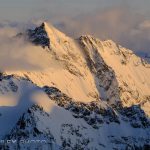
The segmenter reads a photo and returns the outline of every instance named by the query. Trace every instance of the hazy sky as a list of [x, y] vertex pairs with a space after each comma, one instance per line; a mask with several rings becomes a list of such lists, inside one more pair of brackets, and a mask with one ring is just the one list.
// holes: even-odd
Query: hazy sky
[[134, 11], [138, 11], [140, 13], [150, 13], [149, 6], [150, 8], [150, 0], [0, 0], [0, 20], [17, 20], [25, 21], [34, 18], [48, 18], [52, 17], [56, 15], [66, 14], [70, 16], [74, 16], [79, 14], [81, 13], [85, 13], [93, 11], [97, 9], [104, 9], [113, 6], [119, 7], [117, 6], [122, 5], [127, 5], [133, 9]]
[[90, 34], [103, 39], [111, 39], [126, 47], [134, 50], [137, 52], [146, 52], [150, 53], [150, 45], [149, 47], [150, 39], [150, 0], [0, 0], [0, 24], [1, 28], [6, 22], [11, 22], [11, 25], [16, 25], [20, 22], [28, 23], [41, 20], [50, 22], [54, 24], [61, 30], [71, 36], [76, 37], [80, 36], [82, 34]]

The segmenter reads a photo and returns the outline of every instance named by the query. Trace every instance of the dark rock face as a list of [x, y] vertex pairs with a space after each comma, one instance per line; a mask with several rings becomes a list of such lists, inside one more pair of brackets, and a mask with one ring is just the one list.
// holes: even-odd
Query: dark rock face
[[10, 81], [9, 84], [10, 89], [14, 92], [17, 92], [18, 88], [18, 86], [12, 81]]
[[33, 44], [38, 45], [44, 47], [42, 48], [48, 47], [50, 50], [50, 40], [48, 36], [46, 30], [45, 32], [45, 27], [44, 22], [40, 27], [36, 27], [34, 30], [30, 29], [27, 31], [27, 34], [30, 42], [31, 41]]
[[74, 100], [73, 100], [56, 88], [52, 87], [45, 86], [43, 89], [47, 93], [51, 100], [55, 101], [58, 105], [59, 106], [64, 108], [67, 110], [71, 111], [74, 117], [77, 118], [81, 118], [83, 119], [90, 125], [94, 128], [98, 129], [101, 125], [102, 124], [107, 123], [105, 124], [115, 123], [120, 124], [119, 114], [120, 115], [121, 115], [123, 120], [130, 123], [131, 126], [135, 128], [149, 128], [150, 126], [150, 122], [148, 118], [142, 109], [138, 106], [125, 107], [113, 108], [111, 106], [107, 105], [102, 106], [100, 101], [94, 102], [87, 104], [79, 102], [74, 102]]
[[64, 108], [67, 110], [71, 111], [74, 117], [77, 118], [81, 118], [85, 120], [88, 124], [92, 126], [92, 127], [98, 129], [101, 124], [106, 123], [108, 124], [113, 122], [118, 124], [120, 123], [118, 117], [112, 108], [106, 106], [106, 108], [102, 107], [102, 106], [99, 101], [95, 102], [92, 102], [88, 104], [83, 103], [79, 102], [74, 102], [73, 100], [56, 88], [45, 86], [44, 89], [45, 92], [47, 93], [51, 100], [55, 101], [58, 105], [59, 106]]
[[125, 116], [133, 127], [136, 128], [149, 128], [150, 126], [150, 122], [148, 118], [144, 112], [140, 107], [141, 106], [135, 105], [134, 105], [130, 107], [126, 107], [124, 108], [119, 110], [123, 117], [124, 116]]

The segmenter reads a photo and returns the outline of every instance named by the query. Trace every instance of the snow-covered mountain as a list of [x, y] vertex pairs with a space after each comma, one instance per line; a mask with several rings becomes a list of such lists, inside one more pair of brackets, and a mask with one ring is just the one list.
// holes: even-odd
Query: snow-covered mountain
[[[46, 67], [41, 70], [21, 71], [5, 71], [0, 74], [0, 147], [2, 150], [9, 149], [26, 150], [26, 149], [51, 150], [49, 149], [58, 150], [109, 150], [113, 149], [118, 150], [145, 150], [150, 149], [150, 81], [150, 65], [131, 51], [117, 44], [110, 40], [102, 41], [93, 37], [88, 35], [82, 36], [77, 39], [72, 39], [45, 22], [41, 26], [28, 30], [24, 33], [19, 33], [16, 38], [21, 37], [36, 46], [37, 49], [42, 51], [43, 55], [48, 59]], [[42, 61], [39, 57], [39, 61]]]

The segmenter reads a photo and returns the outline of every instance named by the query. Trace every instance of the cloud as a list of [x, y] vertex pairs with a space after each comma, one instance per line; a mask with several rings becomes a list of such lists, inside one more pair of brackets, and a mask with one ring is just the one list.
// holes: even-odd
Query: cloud
[[19, 31], [18, 27], [14, 26], [13, 28], [11, 25], [2, 24], [4, 25], [0, 27], [0, 71], [19, 71], [24, 70], [28, 71], [33, 70], [42, 70], [49, 66], [48, 65], [49, 57], [47, 56], [47, 52], [40, 47], [39, 46], [35, 46], [30, 43], [22, 38], [20, 39], [15, 37]]
[[59, 29], [65, 32], [69, 35], [74, 37], [78, 37], [82, 34], [90, 34], [101, 39], [111, 39], [120, 44], [135, 51], [136, 52], [142, 51], [143, 52], [149, 52], [150, 54], [149, 42], [150, 44], [150, 20], [147, 19], [145, 15], [142, 15], [135, 12], [126, 5], [125, 6], [113, 7], [107, 8], [109, 9], [100, 10], [96, 10], [89, 13], [79, 15], [73, 18], [67, 18], [62, 17], [61, 21], [57, 22], [56, 25]]
[[140, 29], [145, 30], [146, 29], [150, 29], [150, 20], [146, 20], [140, 24], [139, 27]]

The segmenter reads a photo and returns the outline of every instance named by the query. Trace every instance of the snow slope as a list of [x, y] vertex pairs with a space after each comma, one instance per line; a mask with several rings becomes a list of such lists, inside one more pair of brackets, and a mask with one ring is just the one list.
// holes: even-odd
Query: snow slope
[[[27, 41], [34, 45], [34, 52], [38, 51], [42, 51], [39, 63], [45, 64], [41, 69], [16, 71], [8, 70], [0, 74], [0, 138], [4, 140], [12, 139], [17, 141], [12, 144], [8, 144], [0, 143], [1, 149], [50, 149], [60, 149], [71, 150], [82, 149], [91, 150], [102, 149], [106, 150], [113, 149], [146, 149], [150, 148], [150, 113], [149, 109], [150, 103], [150, 82], [149, 78], [150, 72], [150, 65], [142, 59], [134, 54], [131, 50], [124, 48], [110, 40], [106, 41], [102, 41], [91, 36], [82, 36], [76, 40], [71, 38], [44, 22], [42, 25], [32, 30], [30, 29], [25, 33], [19, 34]], [[31, 144], [22, 144], [18, 142], [22, 139], [29, 140], [36, 140], [43, 139], [47, 141], [46, 143]]]
[[[149, 103], [150, 87], [150, 82], [149, 78], [150, 72], [150, 65], [142, 59], [134, 54], [131, 50], [124, 48], [110, 40], [106, 41], [101, 41], [90, 36], [83, 36], [79, 39], [83, 48], [89, 56], [88, 57], [96, 64], [98, 60], [97, 59], [98, 54], [103, 60], [114, 72], [116, 83], [113, 83], [112, 88], [110, 91], [106, 91], [107, 96], [109, 94], [108, 92], [115, 94], [115, 100], [111, 100], [111, 97], [108, 97], [110, 103], [114, 103], [116, 99], [117, 100], [122, 102], [121, 103], [125, 106], [129, 106], [136, 105], [144, 103], [144, 101]], [[113, 88], [117, 88], [115, 89], [113, 91]], [[117, 93], [119, 94], [117, 96], [116, 93]]]
[[[7, 72], [7, 74], [15, 74], [23, 77], [27, 77], [33, 81], [35, 83], [41, 87], [47, 85], [51, 86], [55, 86], [57, 87], [65, 93], [72, 97], [78, 101], [81, 101], [88, 102], [92, 100], [97, 98], [97, 89], [95, 85], [95, 82], [91, 73], [87, 65], [86, 66], [86, 61], [83, 57], [82, 51], [79, 47], [78, 43], [74, 40], [68, 37], [51, 26], [50, 27], [45, 23], [44, 22], [44, 27], [42, 26], [46, 32], [48, 37], [50, 37], [50, 51], [48, 47], [47, 46], [45, 52], [43, 49], [43, 53], [48, 56], [49, 63], [48, 61], [47, 63], [49, 67], [47, 67], [41, 70], [35, 71], [29, 71], [27, 72], [23, 71], [19, 72], [19, 71]], [[37, 38], [37, 35], [34, 35], [34, 38]], [[39, 49], [38, 45], [36, 49]], [[39, 28], [40, 28], [41, 31], [41, 25]], [[45, 31], [44, 34], [45, 36]]]

